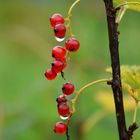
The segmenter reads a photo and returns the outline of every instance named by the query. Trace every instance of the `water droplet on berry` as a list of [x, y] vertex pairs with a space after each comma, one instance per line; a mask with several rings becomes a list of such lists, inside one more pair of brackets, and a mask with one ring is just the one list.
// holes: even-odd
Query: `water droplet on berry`
[[61, 116], [59, 117], [63, 120], [67, 120], [69, 117], [70, 116], [63, 117], [65, 116]]
[[55, 39], [59, 42], [65, 41], [63, 40], [66, 38], [61, 38], [55, 37]]

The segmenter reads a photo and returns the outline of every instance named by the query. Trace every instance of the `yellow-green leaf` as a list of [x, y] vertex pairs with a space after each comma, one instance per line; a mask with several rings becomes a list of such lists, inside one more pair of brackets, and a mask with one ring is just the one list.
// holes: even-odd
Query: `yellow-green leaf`
[[132, 10], [139, 11], [140, 13], [140, 2], [138, 3], [134, 3], [128, 4], [128, 8]]
[[123, 90], [127, 91], [137, 102], [138, 93], [137, 90], [133, 88], [128, 84], [124, 82], [123, 81], [122, 86]]
[[113, 0], [113, 2], [118, 4], [126, 2], [126, 0]]
[[[132, 66], [124, 65], [122, 66], [121, 67], [121, 77], [122, 81], [123, 81], [129, 84], [133, 87], [138, 88], [140, 88], [140, 66]], [[112, 73], [112, 69], [111, 68], [107, 68], [106, 71], [110, 73]]]
[[132, 10], [139, 11], [140, 13], [140, 0], [114, 0], [114, 4], [115, 3], [118, 5], [115, 7], [121, 7], [119, 8], [123, 7], [127, 7], [127, 8]]
[[[124, 90], [130, 94], [136, 101], [140, 101], [140, 66], [127, 66], [123, 65], [125, 66], [121, 66], [121, 77], [123, 90]], [[111, 68], [107, 68], [106, 71], [110, 73], [112, 73], [112, 72]]]

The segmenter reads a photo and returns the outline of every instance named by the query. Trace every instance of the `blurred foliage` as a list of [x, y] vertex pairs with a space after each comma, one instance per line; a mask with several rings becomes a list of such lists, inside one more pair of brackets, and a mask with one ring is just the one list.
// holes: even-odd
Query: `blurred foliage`
[[140, 12], [140, 0], [114, 0], [113, 2], [117, 5], [114, 7], [118, 10], [117, 13], [116, 19], [116, 23], [120, 23], [121, 20], [127, 10], [129, 9], [133, 10], [138, 11]]
[[[82, 132], [85, 133], [87, 133], [91, 130], [89, 129], [93, 129], [97, 123], [107, 115], [110, 113], [114, 113], [115, 111], [114, 100], [112, 94], [112, 92], [108, 91], [99, 91], [101, 92], [97, 92], [99, 93], [93, 96], [94, 99], [95, 97], [97, 102], [101, 107], [100, 111], [95, 112], [83, 122], [81, 129]], [[135, 107], [135, 101], [129, 96], [124, 96], [124, 107], [125, 111], [134, 111]]]
[[[49, 67], [52, 60], [50, 52], [53, 46], [57, 44], [53, 36], [52, 30], [49, 24], [49, 18], [53, 12], [60, 12], [65, 16], [70, 5], [73, 1], [67, 1], [63, 0], [59, 1], [53, 0], [29, 0], [1, 0], [0, 3], [0, 140], [51, 140], [65, 140], [65, 136], [60, 136], [53, 133], [53, 127], [56, 121], [60, 120], [56, 110], [56, 104], [55, 99], [61, 92], [61, 87], [64, 82], [60, 75], [55, 81], [47, 81], [44, 76], [45, 70]], [[65, 72], [66, 78], [73, 82], [78, 89], [90, 81], [102, 78], [108, 77], [104, 70], [106, 67], [110, 66], [110, 59], [108, 45], [108, 40], [106, 24], [106, 20], [103, 2], [98, 0], [82, 1], [74, 10], [72, 19], [72, 23], [74, 34], [76, 34], [81, 43], [81, 47], [77, 53], [71, 54], [71, 62]], [[70, 128], [70, 133], [73, 139], [82, 140], [100, 139], [105, 140], [117, 140], [118, 138], [115, 115], [114, 113], [106, 115], [94, 128], [85, 135], [81, 133], [79, 129], [83, 122], [93, 113], [98, 111], [102, 111], [102, 107], [97, 101], [97, 97], [92, 98], [93, 94], [98, 96], [98, 90], [103, 89], [110, 89], [109, 87], [100, 85], [88, 90], [79, 99], [77, 107], [78, 109], [74, 116], [73, 116]], [[133, 11], [128, 11], [120, 25], [120, 55], [122, 64], [139, 65], [140, 39], [139, 41], [140, 32], [139, 28], [140, 22], [140, 14]], [[128, 126], [131, 122], [132, 116], [132, 112], [126, 112]], [[135, 133], [134, 140], [140, 140], [140, 130], [138, 129]], [[137, 121], [140, 125], [140, 120]]]
[[[121, 66], [121, 74], [122, 84], [122, 88], [126, 91], [133, 97], [136, 102], [139, 102], [140, 100], [140, 66], [127, 66], [129, 65], [125, 66], [123, 66], [125, 65]], [[112, 73], [112, 72], [111, 68], [107, 68], [107, 70], [105, 71]]]

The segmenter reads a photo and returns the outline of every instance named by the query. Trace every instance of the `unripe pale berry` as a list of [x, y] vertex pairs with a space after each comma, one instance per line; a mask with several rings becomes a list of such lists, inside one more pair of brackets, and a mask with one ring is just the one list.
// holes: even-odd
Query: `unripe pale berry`
[[56, 59], [61, 59], [65, 58], [66, 54], [66, 49], [61, 46], [55, 46], [52, 50], [52, 57], [54, 57]]
[[66, 41], [65, 45], [66, 49], [70, 52], [75, 52], [79, 49], [80, 45], [79, 41], [75, 38], [70, 38]]
[[69, 82], [68, 82], [64, 84], [62, 88], [62, 92], [66, 95], [71, 95], [74, 91], [75, 88], [73, 84]]
[[68, 107], [67, 103], [63, 102], [59, 104], [58, 105], [58, 111], [59, 115], [65, 117], [69, 116], [70, 112], [69, 105]]
[[57, 122], [54, 127], [54, 132], [58, 134], [65, 134], [67, 131], [67, 125], [65, 123], [61, 122]]
[[57, 74], [57, 72], [56, 74], [53, 70], [52, 72], [52, 69], [48, 69], [45, 73], [45, 77], [49, 80], [54, 80], [56, 78]]
[[56, 37], [60, 38], [64, 38], [66, 33], [66, 28], [64, 24], [57, 24], [54, 28], [54, 32]]
[[64, 67], [64, 63], [60, 61], [56, 60], [52, 63], [52, 71], [54, 71], [56, 73], [62, 72], [62, 71]]
[[56, 13], [52, 15], [50, 19], [51, 26], [54, 28], [57, 24], [64, 24], [64, 19], [62, 15], [58, 13]]

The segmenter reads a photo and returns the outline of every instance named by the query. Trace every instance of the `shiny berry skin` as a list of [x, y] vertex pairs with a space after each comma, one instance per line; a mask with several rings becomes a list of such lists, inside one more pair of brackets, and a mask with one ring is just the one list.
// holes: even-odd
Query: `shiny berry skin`
[[58, 111], [59, 115], [65, 117], [69, 116], [70, 112], [69, 105], [68, 107], [67, 103], [63, 102], [59, 104], [58, 105]]
[[57, 24], [54, 28], [54, 32], [56, 37], [60, 38], [64, 38], [66, 33], [66, 28], [64, 24]]
[[58, 104], [58, 105], [62, 103], [66, 103], [67, 101], [66, 96], [64, 95], [60, 95], [56, 100]]
[[66, 49], [61, 46], [55, 46], [52, 50], [52, 57], [54, 57], [56, 59], [61, 59], [65, 58], [66, 54]]
[[68, 82], [64, 84], [62, 88], [62, 92], [66, 95], [71, 95], [74, 91], [75, 88], [73, 84], [69, 82]]
[[62, 71], [64, 67], [64, 63], [60, 61], [56, 60], [52, 63], [52, 71], [55, 71], [53, 72], [58, 73]]
[[50, 20], [51, 25], [54, 29], [55, 25], [60, 24], [64, 24], [64, 19], [62, 15], [58, 13], [56, 13], [52, 15], [50, 19]]
[[58, 134], [65, 134], [67, 131], [67, 125], [65, 123], [61, 122], [57, 122], [54, 127], [54, 132]]
[[53, 71], [51, 70], [53, 69], [48, 69], [45, 73], [45, 77], [49, 80], [54, 80], [56, 78], [57, 74]]
[[55, 58], [55, 60], [62, 61], [60, 62], [66, 63], [66, 57], [61, 57], [63, 58]]
[[79, 41], [75, 38], [70, 38], [66, 41], [65, 45], [66, 49], [70, 52], [75, 52], [79, 49], [80, 45]]

